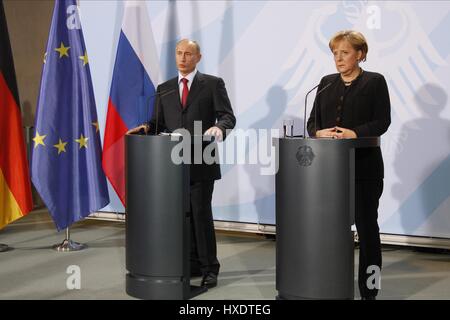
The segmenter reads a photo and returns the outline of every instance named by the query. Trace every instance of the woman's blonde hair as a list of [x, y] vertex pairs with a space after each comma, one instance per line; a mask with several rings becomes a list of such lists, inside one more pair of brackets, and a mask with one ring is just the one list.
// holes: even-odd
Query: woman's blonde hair
[[362, 51], [361, 61], [366, 61], [368, 50], [368, 45], [366, 40], [362, 33], [356, 31], [350, 30], [343, 30], [335, 34], [331, 39], [329, 43], [329, 47], [332, 52], [337, 44], [343, 40], [347, 40], [352, 46], [356, 51]]

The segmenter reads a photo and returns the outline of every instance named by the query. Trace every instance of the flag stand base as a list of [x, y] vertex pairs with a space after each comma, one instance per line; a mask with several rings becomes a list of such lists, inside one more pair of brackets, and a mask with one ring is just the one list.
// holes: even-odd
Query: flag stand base
[[87, 245], [75, 242], [70, 239], [69, 227], [66, 230], [66, 237], [61, 244], [57, 244], [53, 246], [53, 250], [60, 252], [66, 252], [79, 251], [87, 248]]
[[79, 251], [84, 249], [87, 248], [87, 245], [78, 243], [73, 241], [69, 239], [64, 239], [64, 240], [61, 244], [57, 244], [53, 246], [53, 249], [60, 252], [64, 252]]
[[12, 248], [5, 244], [0, 244], [0, 252], [5, 252], [11, 250]]

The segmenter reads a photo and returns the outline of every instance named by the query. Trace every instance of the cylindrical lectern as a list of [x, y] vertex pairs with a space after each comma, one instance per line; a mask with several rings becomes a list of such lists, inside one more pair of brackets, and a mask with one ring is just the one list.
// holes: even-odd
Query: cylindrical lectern
[[277, 233], [276, 254], [276, 288], [278, 292], [278, 299], [354, 299], [354, 244], [351, 226], [354, 222], [355, 166], [355, 148], [379, 147], [379, 138], [337, 139], [290, 138], [286, 137], [274, 140], [279, 146], [278, 163], [278, 171], [276, 175], [276, 229]]
[[180, 142], [171, 141], [171, 136], [126, 135], [126, 142], [126, 267], [128, 271], [126, 278], [126, 291], [129, 295], [143, 299], [187, 299], [192, 297], [190, 285], [189, 247], [189, 219], [187, 215], [189, 208], [189, 167], [185, 164], [175, 164], [171, 158], [172, 148]]

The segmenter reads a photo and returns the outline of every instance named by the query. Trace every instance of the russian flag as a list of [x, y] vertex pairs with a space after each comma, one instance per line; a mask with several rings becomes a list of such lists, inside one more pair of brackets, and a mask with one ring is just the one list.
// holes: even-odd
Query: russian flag
[[124, 136], [127, 131], [149, 120], [152, 112], [154, 96], [159, 78], [159, 64], [152, 30], [145, 1], [125, 1], [124, 14], [115, 63], [109, 99], [104, 139], [102, 164], [106, 175], [121, 201], [125, 205], [125, 153]]

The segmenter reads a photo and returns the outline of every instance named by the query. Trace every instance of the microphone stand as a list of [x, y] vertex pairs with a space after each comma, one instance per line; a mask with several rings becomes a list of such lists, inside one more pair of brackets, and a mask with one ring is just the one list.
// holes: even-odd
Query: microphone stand
[[[309, 91], [308, 92], [305, 97], [304, 117], [304, 133], [303, 138], [306, 139], [306, 129], [307, 123], [306, 119], [307, 111], [307, 99], [309, 94], [314, 90], [319, 87], [320, 83], [317, 85]], [[334, 82], [330, 82], [316, 93], [316, 97], [331, 85]], [[317, 120], [317, 110], [314, 105], [315, 111], [315, 120], [314, 118], [315, 124], [315, 130], [317, 130], [316, 122]]]
[[307, 123], [306, 119], [307, 113], [307, 101], [308, 95], [320, 85], [320, 83], [314, 87], [309, 91], [307, 93], [305, 97], [304, 115], [304, 130], [303, 139], [306, 139], [306, 127]]
[[159, 108], [160, 96], [158, 93], [156, 96], [155, 107], [156, 117], [155, 134], [156, 136], [158, 133], [159, 116]]
[[157, 92], [150, 97], [155, 97], [156, 95], [155, 108], [156, 119], [155, 130], [155, 135], [159, 134], [158, 133], [159, 123], [159, 116], [160, 118], [159, 111], [160, 99], [165, 96], [170, 94], [176, 91], [178, 91], [178, 89], [171, 89], [161, 92]]

